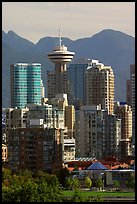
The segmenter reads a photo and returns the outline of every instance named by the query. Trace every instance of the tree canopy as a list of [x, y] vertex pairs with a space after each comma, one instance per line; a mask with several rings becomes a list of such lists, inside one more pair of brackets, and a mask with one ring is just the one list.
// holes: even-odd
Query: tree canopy
[[61, 202], [62, 200], [62, 194], [60, 190], [60, 187], [59, 182], [56, 176], [57, 175], [51, 175], [47, 173], [43, 172], [38, 172], [35, 174], [30, 173], [32, 172], [27, 171], [14, 173], [7, 169], [2, 168], [2, 202]]

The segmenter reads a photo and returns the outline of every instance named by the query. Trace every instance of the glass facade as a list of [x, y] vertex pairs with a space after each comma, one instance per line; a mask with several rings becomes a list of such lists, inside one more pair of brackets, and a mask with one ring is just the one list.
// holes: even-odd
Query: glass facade
[[70, 64], [67, 70], [68, 78], [70, 86], [70, 99], [69, 99], [74, 105], [75, 103], [75, 101], [78, 100], [82, 102], [84, 105], [85, 101], [86, 94], [85, 89], [85, 73], [87, 69], [88, 65], [89, 64]]
[[15, 64], [11, 69], [11, 77], [12, 83], [11, 87], [12, 97], [11, 96], [12, 103], [11, 101], [12, 107], [22, 108], [26, 106], [26, 104], [33, 104], [31, 103], [37, 104], [41, 104], [42, 93], [41, 90], [42, 89], [41, 84], [41, 64], [32, 64], [18, 63], [20, 64]]

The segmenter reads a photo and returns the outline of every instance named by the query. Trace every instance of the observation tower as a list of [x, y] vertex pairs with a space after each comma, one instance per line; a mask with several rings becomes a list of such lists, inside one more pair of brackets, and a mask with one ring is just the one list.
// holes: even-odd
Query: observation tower
[[55, 47], [54, 51], [48, 54], [48, 58], [55, 64], [55, 70], [58, 69], [58, 71], [63, 72], [61, 71], [66, 71], [66, 64], [72, 60], [75, 54], [74, 52], [71, 52], [66, 49], [68, 48], [63, 45], [61, 45], [61, 41], [62, 41], [60, 33], [59, 34], [59, 46]]
[[[57, 81], [53, 82], [56, 84], [55, 90], [56, 89], [55, 93], [57, 94], [60, 93], [66, 93], [65, 88], [67, 86], [67, 85], [63, 82], [67, 80], [66, 72], [67, 68], [67, 66], [66, 68], [67, 63], [71, 62], [75, 54], [74, 52], [71, 52], [67, 50], [67, 47], [61, 44], [62, 41], [60, 33], [59, 34], [59, 46], [55, 47], [54, 51], [48, 54], [48, 58], [55, 64], [55, 80]], [[65, 87], [63, 87], [64, 85]]]

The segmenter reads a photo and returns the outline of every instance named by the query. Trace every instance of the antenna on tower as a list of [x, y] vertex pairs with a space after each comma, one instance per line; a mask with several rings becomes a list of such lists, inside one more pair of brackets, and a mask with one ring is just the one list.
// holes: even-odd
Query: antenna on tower
[[61, 40], [62, 42], [60, 31], [60, 27], [59, 30], [59, 46], [61, 46]]

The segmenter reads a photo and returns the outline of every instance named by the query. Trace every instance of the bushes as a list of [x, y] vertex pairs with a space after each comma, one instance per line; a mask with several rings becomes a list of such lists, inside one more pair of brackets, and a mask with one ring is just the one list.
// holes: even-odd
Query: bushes
[[78, 179], [76, 178], [68, 178], [66, 181], [66, 185], [69, 190], [74, 189], [78, 189], [80, 187], [80, 183]]
[[133, 189], [135, 189], [135, 177], [136, 176], [132, 175], [128, 178], [128, 181], [126, 183], [127, 187]]
[[92, 184], [92, 182], [90, 178], [88, 177], [86, 177], [84, 182], [84, 186], [87, 188], [90, 188]]

